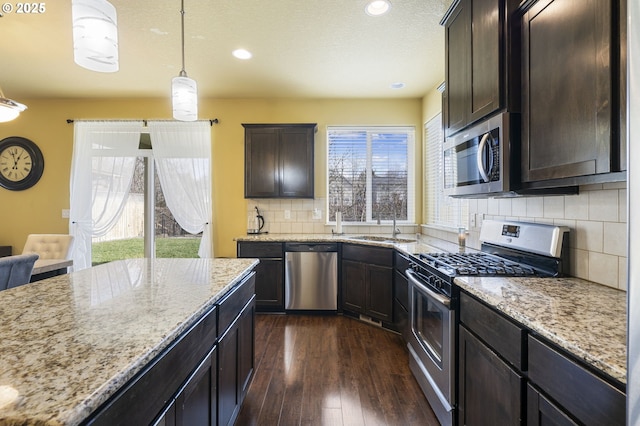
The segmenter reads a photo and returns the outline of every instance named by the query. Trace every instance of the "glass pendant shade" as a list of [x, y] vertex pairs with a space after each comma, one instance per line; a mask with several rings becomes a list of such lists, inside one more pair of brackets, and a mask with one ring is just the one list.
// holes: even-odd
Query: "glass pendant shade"
[[73, 37], [74, 43], [74, 59], [75, 63], [89, 70], [100, 72], [115, 72], [119, 70], [117, 22], [116, 8], [106, 0], [72, 0], [72, 7]]
[[198, 116], [198, 109], [197, 86], [196, 81], [184, 75], [172, 78], [172, 91], [173, 119], [181, 121], [196, 121]]
[[20, 113], [28, 108], [24, 105], [9, 99], [0, 96], [0, 122], [7, 122], [12, 120], [18, 117]]

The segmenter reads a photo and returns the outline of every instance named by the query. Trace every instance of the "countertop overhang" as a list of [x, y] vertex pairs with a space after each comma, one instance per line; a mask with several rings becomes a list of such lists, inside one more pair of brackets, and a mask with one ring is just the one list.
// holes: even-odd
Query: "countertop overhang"
[[181, 335], [258, 264], [256, 259], [133, 259], [117, 261], [0, 292], [0, 424], [76, 425], [80, 423]]

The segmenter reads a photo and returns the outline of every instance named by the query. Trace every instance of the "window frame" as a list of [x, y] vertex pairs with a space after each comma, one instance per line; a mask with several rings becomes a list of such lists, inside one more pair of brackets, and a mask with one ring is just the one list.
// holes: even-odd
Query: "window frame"
[[390, 224], [392, 219], [377, 219], [372, 217], [373, 192], [372, 187], [372, 154], [371, 133], [404, 133], [407, 138], [407, 154], [406, 158], [407, 188], [407, 219], [397, 219], [395, 223], [403, 225], [415, 224], [416, 218], [416, 177], [415, 164], [416, 130], [415, 126], [407, 125], [328, 125], [326, 133], [326, 187], [327, 194], [325, 202], [327, 214], [326, 218], [327, 224], [336, 224], [335, 218], [331, 218], [330, 209], [332, 196], [330, 188], [330, 169], [331, 133], [335, 131], [350, 131], [367, 132], [366, 179], [366, 221], [346, 221], [343, 215], [342, 223], [351, 226], [369, 226], [377, 224]]

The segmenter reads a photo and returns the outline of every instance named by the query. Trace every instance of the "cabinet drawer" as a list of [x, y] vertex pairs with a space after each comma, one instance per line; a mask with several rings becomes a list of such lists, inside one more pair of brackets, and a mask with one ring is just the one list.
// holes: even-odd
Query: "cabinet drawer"
[[237, 249], [237, 257], [242, 258], [283, 258], [283, 244], [278, 242], [238, 242]]
[[410, 261], [408, 257], [397, 252], [394, 252], [394, 260], [395, 268], [400, 272], [404, 274], [404, 271], [409, 268], [410, 264]]
[[385, 248], [350, 244], [343, 244], [342, 258], [376, 265], [392, 267], [393, 265], [393, 250]]
[[625, 394], [564, 355], [532, 336], [529, 336], [528, 343], [529, 371], [529, 379], [544, 392], [556, 401], [581, 422], [587, 425], [625, 425], [626, 398]]
[[465, 293], [461, 293], [460, 298], [460, 320], [470, 329], [507, 360], [522, 371], [526, 370], [526, 366], [523, 359], [526, 331], [509, 320], [482, 303], [473, 298]]
[[246, 278], [229, 293], [218, 302], [218, 336], [221, 336], [232, 323], [238, 314], [247, 303], [255, 295], [255, 272], [251, 272]]

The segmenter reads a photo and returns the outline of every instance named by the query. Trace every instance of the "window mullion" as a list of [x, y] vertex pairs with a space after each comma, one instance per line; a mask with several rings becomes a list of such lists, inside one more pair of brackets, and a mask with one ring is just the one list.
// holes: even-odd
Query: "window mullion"
[[373, 161], [372, 156], [372, 135], [370, 131], [367, 131], [366, 134], [366, 222], [373, 222], [372, 205], [372, 196], [373, 178], [372, 165]]

